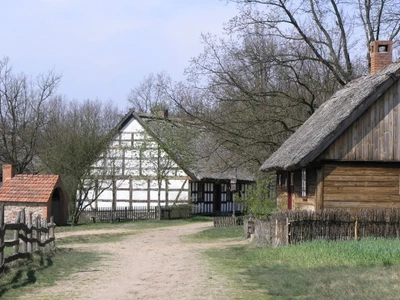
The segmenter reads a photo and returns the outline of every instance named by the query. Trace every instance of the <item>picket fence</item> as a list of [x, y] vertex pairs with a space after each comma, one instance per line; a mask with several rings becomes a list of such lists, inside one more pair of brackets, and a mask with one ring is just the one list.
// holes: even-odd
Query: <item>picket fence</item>
[[[4, 270], [6, 264], [22, 258], [28, 258], [33, 254], [41, 251], [45, 252], [49, 252], [55, 249], [55, 238], [54, 231], [55, 225], [52, 218], [51, 216], [49, 224], [46, 219], [42, 221], [40, 214], [33, 222], [32, 217], [32, 213], [28, 213], [27, 224], [25, 224], [25, 209], [22, 209], [17, 215], [15, 223], [7, 224], [4, 223], [5, 218], [4, 217], [5, 207], [3, 203], [0, 207], [0, 273]], [[8, 238], [10, 230], [12, 238]], [[6, 250], [10, 248], [10, 252]]]

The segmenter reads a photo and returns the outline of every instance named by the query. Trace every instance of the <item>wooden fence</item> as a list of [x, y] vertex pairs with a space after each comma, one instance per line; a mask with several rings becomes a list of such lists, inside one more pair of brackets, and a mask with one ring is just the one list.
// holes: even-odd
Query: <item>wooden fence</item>
[[223, 216], [219, 217], [214, 217], [214, 227], [225, 227], [242, 226], [243, 224], [243, 217], [241, 216], [236, 217], [232, 216]]
[[136, 207], [130, 208], [124, 207], [113, 210], [109, 208], [99, 208], [95, 210], [85, 211], [80, 215], [80, 220], [84, 221], [103, 222], [112, 222], [129, 221], [142, 220], [153, 219], [157, 219], [158, 214], [157, 207], [150, 207], [144, 206], [142, 207]]
[[[18, 212], [15, 223], [9, 224], [4, 224], [4, 211], [5, 207], [3, 203], [0, 207], [0, 273], [4, 270], [5, 265], [18, 259], [31, 257], [29, 256], [34, 253], [41, 251], [48, 252], [55, 249], [55, 242], [53, 217], [50, 218], [50, 224], [45, 220], [41, 221], [40, 214], [33, 222], [32, 217], [32, 213], [28, 213], [27, 224], [25, 224], [25, 209]], [[12, 237], [9, 241], [8, 235], [9, 230], [13, 232]], [[6, 249], [12, 247], [12, 251], [5, 251]], [[8, 252], [13, 254], [6, 256]]]
[[266, 220], [255, 220], [255, 237], [258, 242], [275, 245], [280, 245], [295, 244], [307, 241], [318, 240], [332, 240], [330, 241], [358, 239], [369, 237], [382, 238], [400, 238], [400, 209], [365, 209], [356, 211], [343, 210], [303, 211], [291, 211], [279, 212], [272, 215]]

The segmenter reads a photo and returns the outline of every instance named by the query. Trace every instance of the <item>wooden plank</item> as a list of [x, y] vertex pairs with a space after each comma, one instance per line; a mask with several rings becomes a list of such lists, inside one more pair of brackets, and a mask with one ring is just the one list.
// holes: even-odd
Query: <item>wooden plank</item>
[[400, 195], [385, 195], [373, 194], [375, 195], [369, 194], [330, 194], [324, 193], [324, 208], [327, 201], [363, 201], [369, 202], [392, 201], [400, 201]]
[[338, 186], [334, 187], [329, 187], [325, 186], [324, 189], [325, 194], [358, 194], [356, 193], [365, 194], [398, 194], [398, 186], [397, 182], [394, 186], [384, 187], [377, 186], [361, 187]]
[[352, 173], [359, 175], [377, 175], [381, 176], [392, 175], [398, 175], [399, 173], [398, 168], [388, 167], [378, 167], [356, 166], [338, 166], [326, 165], [324, 169], [325, 170], [325, 174], [340, 175], [348, 175]]
[[399, 145], [398, 141], [399, 137], [399, 127], [398, 104], [399, 106], [398, 101], [397, 99], [394, 99], [393, 116], [393, 159], [395, 160], [399, 160], [400, 155], [399, 154]]
[[373, 203], [365, 202], [361, 202], [353, 201], [355, 202], [335, 201], [328, 201], [330, 202], [325, 202], [324, 205], [325, 209], [329, 209], [358, 208], [400, 208], [400, 202], [394, 202], [396, 201], [388, 202], [379, 202]]
[[398, 175], [389, 175], [387, 176], [373, 175], [353, 176], [351, 175], [328, 175], [325, 179], [325, 181], [389, 181], [396, 182], [397, 184], [398, 179]]
[[384, 160], [385, 158], [385, 147], [384, 143], [385, 127], [384, 120], [385, 114], [385, 110], [384, 106], [385, 102], [384, 100], [385, 94], [382, 95], [377, 102], [379, 108], [378, 123], [379, 121], [378, 146], [378, 160]]
[[324, 169], [322, 168], [316, 170], [317, 174], [316, 175], [316, 182], [317, 186], [316, 193], [316, 209], [319, 210], [324, 208]]
[[394, 128], [393, 130], [394, 124], [394, 114], [393, 110], [394, 108], [395, 103], [394, 105], [393, 87], [391, 87], [390, 90], [388, 108], [387, 122], [388, 138], [387, 144], [388, 150], [388, 160], [393, 160], [394, 158], [394, 138], [393, 140], [394, 134]]
[[324, 187], [332, 187], [339, 186], [346, 187], [344, 186], [351, 187], [369, 187], [373, 186], [388, 187], [396, 186], [398, 187], [399, 186], [398, 182], [396, 185], [394, 181], [348, 181], [350, 182], [342, 181], [328, 181], [324, 182]]

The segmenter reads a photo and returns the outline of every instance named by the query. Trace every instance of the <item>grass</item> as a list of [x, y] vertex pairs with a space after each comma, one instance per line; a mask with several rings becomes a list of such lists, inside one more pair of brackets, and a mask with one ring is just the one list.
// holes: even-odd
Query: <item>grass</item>
[[31, 293], [35, 289], [43, 287], [55, 285], [57, 280], [64, 278], [73, 273], [79, 270], [86, 269], [93, 266], [101, 259], [101, 255], [97, 253], [85, 252], [80, 251], [78, 252], [71, 249], [61, 248], [53, 255], [36, 254], [29, 260], [19, 261], [18, 266], [10, 268], [0, 275], [0, 298], [9, 299], [14, 299], [22, 295]]
[[223, 239], [236, 238], [242, 238], [244, 234], [243, 228], [241, 226], [238, 226], [234, 227], [215, 227], [208, 229], [205, 230], [192, 235], [188, 236], [188, 240], [192, 241], [196, 241], [196, 240], [200, 241], [211, 240]]
[[269, 247], [258, 247], [251, 245], [221, 249], [211, 249], [206, 251], [206, 255], [217, 267], [219, 271], [233, 279], [242, 291], [236, 299], [378, 299], [397, 299], [400, 292], [400, 240], [371, 239], [357, 242], [331, 242], [321, 241], [306, 243], [300, 245], [275, 248]]
[[73, 226], [69, 225], [65, 226], [60, 226], [56, 227], [55, 232], [70, 232], [88, 230], [113, 229], [139, 230], [147, 229], [164, 227], [173, 226], [177, 226], [187, 224], [194, 222], [205, 222], [214, 220], [210, 217], [195, 216], [187, 219], [167, 220], [146, 220], [130, 222], [124, 222], [112, 223], [108, 222], [100, 223], [81, 223]]

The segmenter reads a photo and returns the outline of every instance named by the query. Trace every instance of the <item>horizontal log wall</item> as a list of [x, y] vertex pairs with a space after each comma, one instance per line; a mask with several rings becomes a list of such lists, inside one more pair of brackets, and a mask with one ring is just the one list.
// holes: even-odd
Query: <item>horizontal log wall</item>
[[325, 165], [324, 170], [324, 184], [323, 207], [326, 208], [383, 208], [400, 207], [399, 182], [399, 169], [389, 167], [389, 165], [384, 166], [336, 165]]

